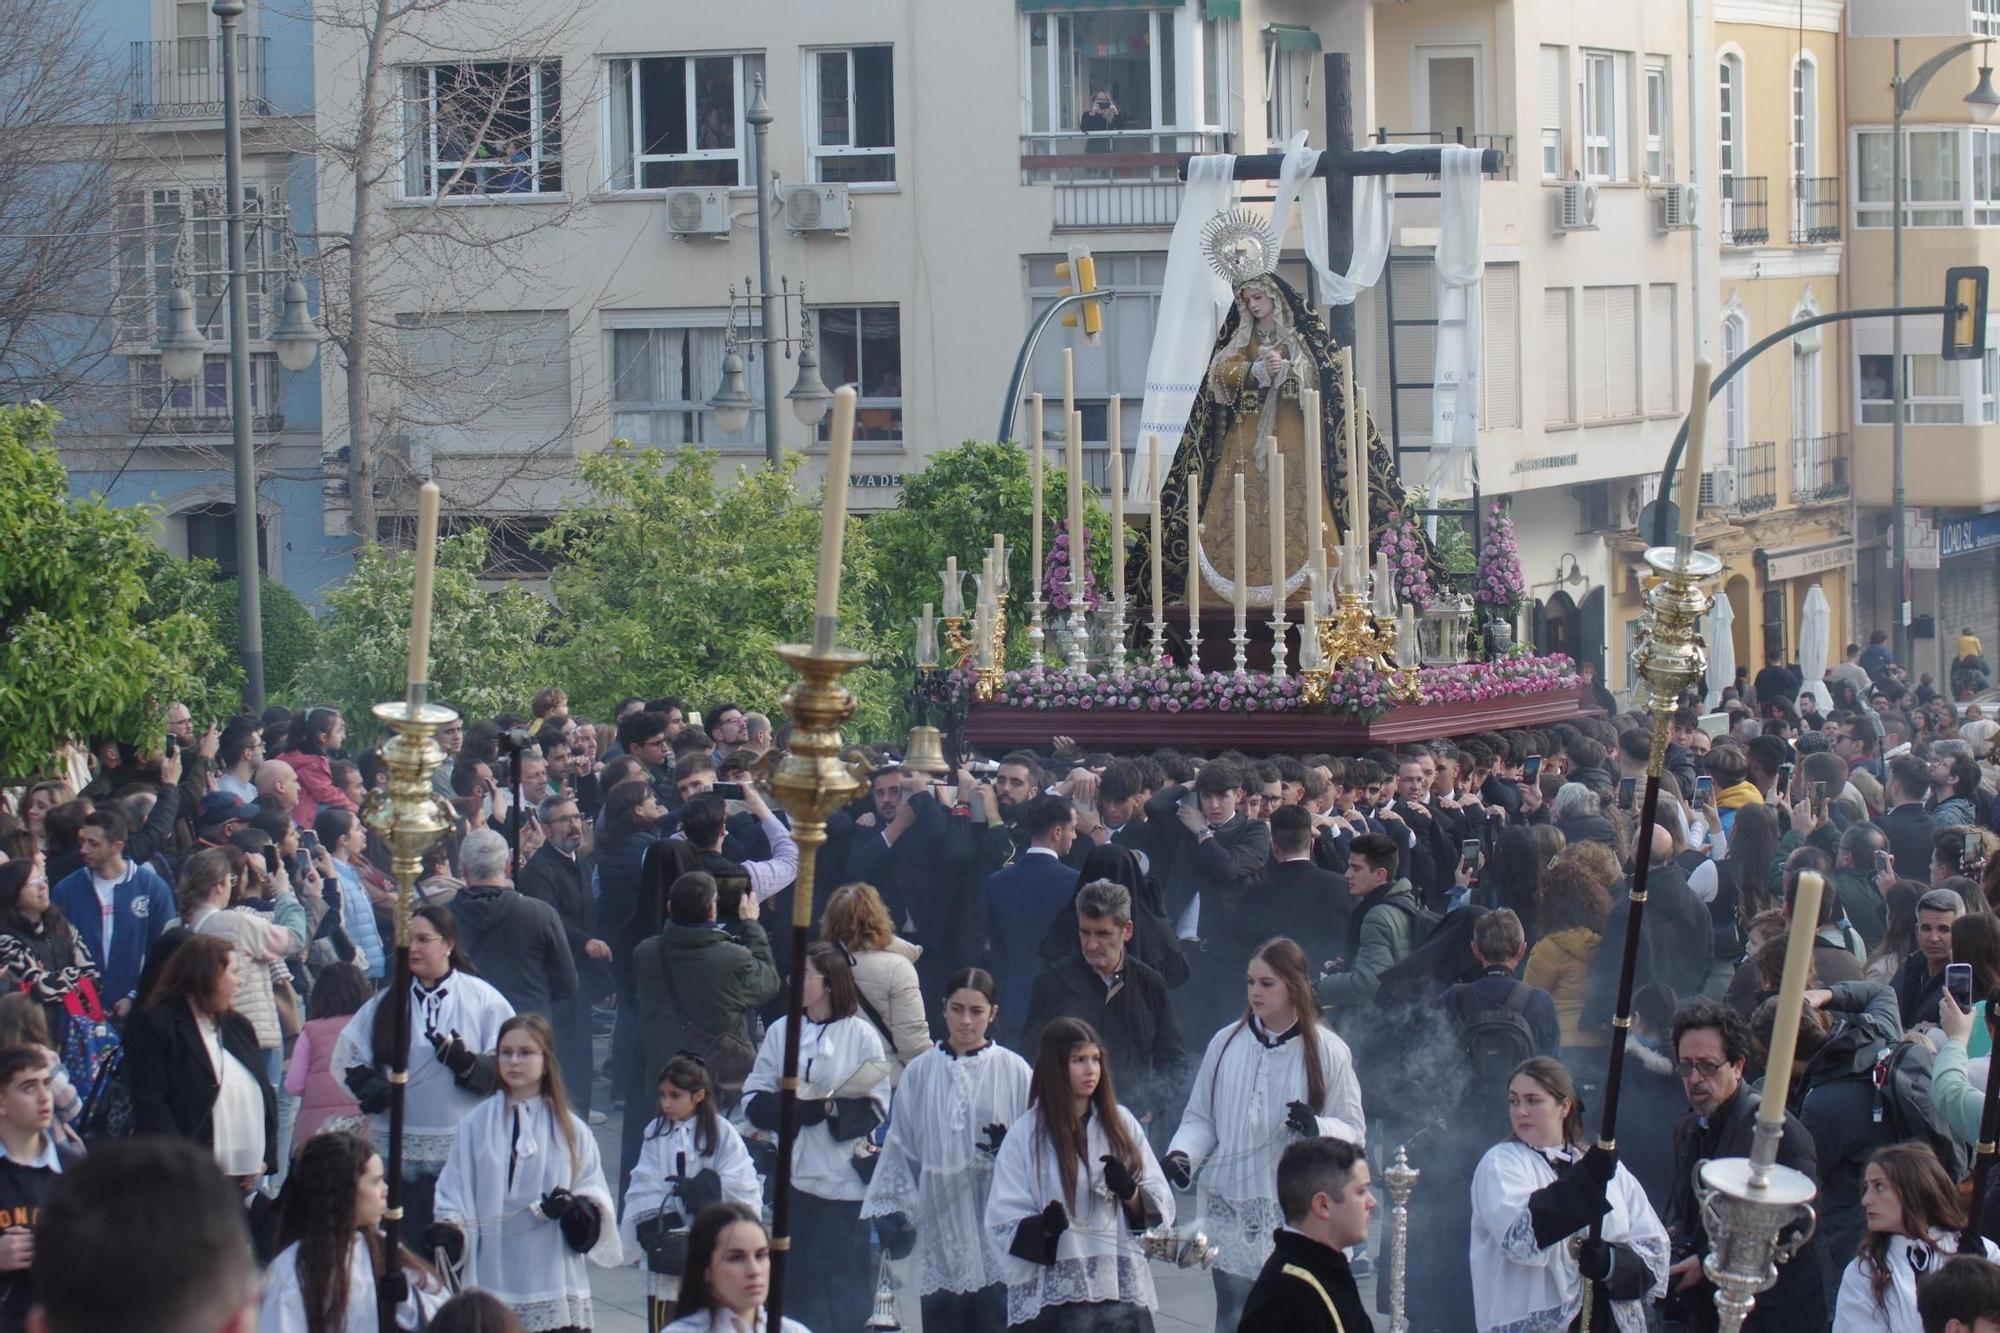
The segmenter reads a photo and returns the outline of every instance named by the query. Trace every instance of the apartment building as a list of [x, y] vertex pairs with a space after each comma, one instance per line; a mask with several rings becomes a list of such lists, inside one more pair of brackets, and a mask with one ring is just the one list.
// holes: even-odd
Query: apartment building
[[[1854, 429], [1857, 618], [1862, 626], [1886, 628], [1897, 620], [1899, 600], [1909, 597], [1913, 632], [1911, 669], [1944, 681], [1958, 632], [1969, 626], [1991, 646], [2000, 632], [2000, 351], [1992, 350], [1997, 328], [1989, 305], [1986, 357], [1980, 362], [1944, 361], [1938, 354], [1943, 332], [1933, 316], [1904, 319], [1906, 402], [1904, 436], [1909, 581], [1905, 592], [1892, 560], [1893, 332], [1889, 319], [1857, 321], [1850, 375]], [[1894, 271], [1892, 142], [1897, 44], [1906, 78], [1936, 56], [1946, 58], [1904, 112], [1905, 178], [1902, 256], [1906, 305], [1939, 303], [1950, 266], [2000, 264], [2000, 131], [1963, 97], [1980, 85], [1986, 38], [2000, 37], [2000, 5], [1991, 0], [1850, 0], [1845, 143], [1850, 228], [1849, 299], [1855, 308], [1890, 306]]]
[[[153, 0], [139, 7], [91, 0], [91, 27], [102, 36], [102, 61], [117, 82], [118, 120], [107, 137], [119, 194], [106, 234], [78, 238], [78, 244], [101, 248], [110, 312], [78, 349], [85, 360], [104, 351], [85, 394], [62, 404], [61, 452], [78, 494], [101, 493], [115, 504], [156, 506], [162, 544], [176, 555], [210, 557], [229, 575], [238, 568], [230, 420], [240, 394], [250, 396], [258, 472], [261, 569], [308, 597], [350, 568], [349, 543], [326, 530], [322, 517], [318, 373], [285, 373], [269, 340], [300, 237], [313, 231], [311, 20], [252, 0], [238, 30], [239, 102], [244, 128], [243, 212], [248, 228], [250, 384], [230, 382], [220, 36], [207, 0]], [[197, 326], [212, 342], [198, 381], [162, 382], [158, 344], [177, 265], [194, 297]]]

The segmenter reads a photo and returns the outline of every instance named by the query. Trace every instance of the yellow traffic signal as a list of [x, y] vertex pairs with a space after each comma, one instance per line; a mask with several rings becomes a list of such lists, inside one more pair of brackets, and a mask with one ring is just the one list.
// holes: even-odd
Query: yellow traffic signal
[[1989, 270], [1982, 266], [1961, 266], [1948, 269], [1944, 305], [1958, 308], [1944, 317], [1944, 343], [1940, 354], [1943, 360], [1982, 360], [1985, 352], [1985, 333]]
[[[1098, 290], [1094, 258], [1087, 247], [1071, 246], [1066, 260], [1056, 263], [1054, 275], [1065, 283], [1063, 295], [1087, 294]], [[1094, 300], [1078, 302], [1078, 308], [1066, 309], [1060, 318], [1065, 328], [1082, 328], [1086, 346], [1098, 346], [1102, 330], [1102, 302]]]

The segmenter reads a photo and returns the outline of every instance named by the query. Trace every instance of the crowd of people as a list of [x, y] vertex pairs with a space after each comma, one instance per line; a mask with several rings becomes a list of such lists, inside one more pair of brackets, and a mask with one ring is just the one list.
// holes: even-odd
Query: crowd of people
[[[1780, 1160], [1816, 1180], [1820, 1222], [1750, 1317], [1759, 1330], [1989, 1330], [2000, 1317], [2000, 1268], [1956, 1249], [2000, 1228], [2000, 1205], [1965, 1197], [2000, 998], [1999, 723], [1908, 684], [1878, 641], [1808, 684], [1782, 663], [1672, 717], [1651, 844], [1636, 827], [1651, 747], [1648, 719], [1628, 713], [1346, 754], [1091, 753], [1066, 740], [926, 773], [875, 750], [867, 786], [827, 824], [804, 963], [785, 1327], [843, 1333], [865, 1325], [883, 1263], [906, 1259], [927, 1328], [1143, 1331], [1157, 1302], [1147, 1251], [1207, 1234], [1218, 1331], [1372, 1328], [1362, 1291], [1380, 1243], [1375, 1190], [1384, 1156], [1403, 1146], [1424, 1174], [1412, 1203], [1408, 1312], [1417, 1331], [1570, 1328], [1716, 1327], [1694, 1164], [1747, 1151], [1764, 1079], [1797, 877], [1821, 873], [1824, 894]], [[655, 1330], [761, 1328], [793, 942], [798, 845], [755, 779], [784, 735], [736, 703], [630, 698], [596, 724], [548, 687], [523, 712], [453, 724], [435, 781], [457, 824], [426, 862], [408, 935], [409, 1040], [394, 1050], [395, 885], [364, 805], [387, 771], [328, 707], [198, 722], [176, 704], [164, 747], [94, 744], [87, 766], [0, 795], [0, 1081], [0, 1329], [165, 1328], [364, 1329], [386, 1290], [406, 1328], [592, 1328], [589, 1264], [645, 1266]], [[1592, 1146], [1634, 869], [1649, 881], [1616, 1155]], [[389, 1105], [402, 1068], [401, 1254], [382, 1244]], [[163, 1235], [203, 1248], [204, 1293], [135, 1236], [171, 1207]], [[132, 1281], [92, 1286], [87, 1258], [136, 1246]], [[622, 1111], [615, 1162], [592, 1129]], [[232, 1200], [225, 1219], [184, 1220], [207, 1198]], [[125, 1322], [143, 1280], [159, 1301]]]

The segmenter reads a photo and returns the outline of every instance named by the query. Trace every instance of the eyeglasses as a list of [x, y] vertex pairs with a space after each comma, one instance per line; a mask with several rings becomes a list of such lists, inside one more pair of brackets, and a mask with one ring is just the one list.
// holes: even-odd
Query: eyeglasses
[[1683, 1081], [1698, 1074], [1705, 1079], [1714, 1078], [1725, 1066], [1725, 1062], [1702, 1060], [1704, 1061], [1680, 1061], [1677, 1065], [1678, 1072]]

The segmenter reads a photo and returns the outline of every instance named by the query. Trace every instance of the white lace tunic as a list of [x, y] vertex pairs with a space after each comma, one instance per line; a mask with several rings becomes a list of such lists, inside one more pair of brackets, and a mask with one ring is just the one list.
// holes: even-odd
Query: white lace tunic
[[[1009, 1326], [1031, 1322], [1045, 1308], [1058, 1305], [1125, 1301], [1150, 1310], [1158, 1307], [1148, 1262], [1119, 1202], [1106, 1190], [1101, 1159], [1111, 1148], [1095, 1116], [1089, 1124], [1086, 1160], [1077, 1167], [1077, 1200], [1064, 1199], [1059, 1170], [1037, 1107], [1030, 1107], [1011, 1129], [995, 1162], [993, 1182], [985, 1214], [987, 1255], [992, 1271], [1007, 1284]], [[1056, 1262], [1048, 1266], [1020, 1259], [1008, 1252], [1019, 1222], [1040, 1213], [1050, 1201], [1064, 1202], [1071, 1224], [1059, 1237]], [[1121, 1105], [1116, 1112], [1141, 1158], [1140, 1191], [1167, 1224], [1174, 1219], [1174, 1200], [1137, 1119]]]
[[[257, 1326], [258, 1333], [310, 1333], [297, 1266], [299, 1246], [296, 1242], [282, 1250], [271, 1263], [260, 1303]], [[366, 1247], [358, 1237], [349, 1250], [349, 1271], [346, 1309], [336, 1327], [337, 1333], [379, 1333], [375, 1278]], [[405, 1331], [422, 1328], [445, 1300], [445, 1293], [418, 1273], [410, 1272], [411, 1292], [396, 1311], [396, 1327]]]
[[[894, 1065], [873, 1025], [858, 1015], [823, 1024], [807, 1019], [801, 1033], [799, 1057], [800, 1100], [868, 1097], [885, 1116], [889, 1105], [889, 1073]], [[865, 1195], [865, 1185], [853, 1162], [855, 1144], [835, 1140], [830, 1122], [800, 1126], [794, 1146], [791, 1183], [796, 1187], [821, 1199], [859, 1202]], [[769, 1026], [743, 1090], [745, 1094], [778, 1093], [783, 1067], [787, 1015]]]
[[973, 1293], [1000, 1279], [986, 1261], [983, 1234], [985, 1208], [992, 1182], [993, 1158], [977, 1147], [989, 1123], [1012, 1127], [1026, 1109], [1032, 1070], [1016, 1053], [991, 1043], [967, 1055], [956, 1055], [942, 1046], [918, 1055], [901, 1074], [887, 1134], [861, 1213], [865, 1218], [898, 1212], [908, 1217], [916, 1229], [917, 1294], [941, 1292]]
[[602, 1219], [599, 1238], [587, 1257], [604, 1268], [621, 1263], [619, 1229], [594, 1136], [579, 1117], [568, 1115], [576, 1156], [555, 1125], [551, 1104], [543, 1097], [517, 1102], [502, 1090], [485, 1101], [463, 1120], [437, 1185], [435, 1218], [459, 1227], [466, 1237], [462, 1271], [464, 1284], [485, 1290], [511, 1307], [529, 1332], [593, 1325], [590, 1284], [583, 1256], [570, 1249], [556, 1221], [539, 1219], [531, 1209], [551, 1190], [561, 1188], [597, 1207]]
[[[658, 1116], [648, 1127], [627, 1189], [619, 1230], [627, 1255], [646, 1262], [637, 1234], [638, 1225], [668, 1208], [679, 1212], [691, 1222], [689, 1211], [680, 1205], [672, 1176], [694, 1177], [704, 1170], [714, 1170], [720, 1178], [723, 1202], [740, 1202], [761, 1211], [763, 1190], [755, 1166], [736, 1126], [718, 1117], [715, 1152], [706, 1155], [697, 1149], [697, 1117], [676, 1124]], [[678, 1295], [679, 1278], [648, 1271], [648, 1293], [661, 1299]]]
[[[406, 1176], [439, 1171], [451, 1149], [459, 1122], [484, 1100], [481, 1095], [458, 1085], [451, 1071], [439, 1062], [428, 1035], [434, 1031], [448, 1038], [455, 1030], [472, 1052], [490, 1054], [496, 1049], [500, 1026], [514, 1014], [510, 1003], [489, 982], [454, 971], [427, 991], [413, 980], [407, 1086], [405, 1096], [404, 1168]], [[345, 1088], [345, 1071], [355, 1065], [373, 1065], [372, 1023], [386, 990], [367, 1001], [342, 1031], [333, 1055], [332, 1070]], [[388, 1118], [386, 1111], [370, 1117], [373, 1140], [387, 1158]]]
[[[1224, 1272], [1255, 1280], [1271, 1252], [1273, 1232], [1285, 1222], [1274, 1194], [1278, 1157], [1297, 1135], [1286, 1125], [1290, 1103], [1308, 1098], [1303, 1036], [1297, 1027], [1274, 1039], [1253, 1017], [1249, 1024], [1233, 1023], [1216, 1033], [1209, 1043], [1169, 1151], [1185, 1152], [1200, 1175], [1208, 1233], [1220, 1251], [1215, 1267]], [[1326, 1092], [1317, 1111], [1319, 1134], [1365, 1146], [1365, 1116], [1348, 1046], [1337, 1034], [1322, 1026], [1317, 1032]]]
[[[1567, 1329], [1582, 1307], [1583, 1283], [1566, 1239], [1543, 1249], [1536, 1240], [1528, 1205], [1531, 1194], [1556, 1180], [1557, 1170], [1550, 1157], [1566, 1163], [1581, 1155], [1574, 1149], [1550, 1150], [1548, 1156], [1513, 1139], [1496, 1145], [1483, 1156], [1473, 1177], [1470, 1263], [1478, 1333], [1553, 1333]], [[1666, 1232], [1634, 1176], [1620, 1163], [1606, 1191], [1612, 1209], [1603, 1217], [1602, 1238], [1629, 1246], [1647, 1266], [1654, 1280], [1645, 1300], [1613, 1302], [1611, 1307], [1620, 1333], [1646, 1333], [1645, 1304], [1664, 1295], [1670, 1250]]]
[[[1833, 1333], [1909, 1333], [1922, 1327], [1915, 1297], [1918, 1277], [1935, 1270], [1957, 1251], [1958, 1237], [1948, 1232], [1934, 1232], [1927, 1242], [1908, 1236], [1891, 1237], [1886, 1252], [1890, 1278], [1881, 1306], [1876, 1304], [1871, 1283], [1872, 1263], [1858, 1256], [1847, 1264], [1840, 1282], [1832, 1326]], [[2000, 1248], [1990, 1241], [1983, 1241], [1985, 1257], [2000, 1261]]]

